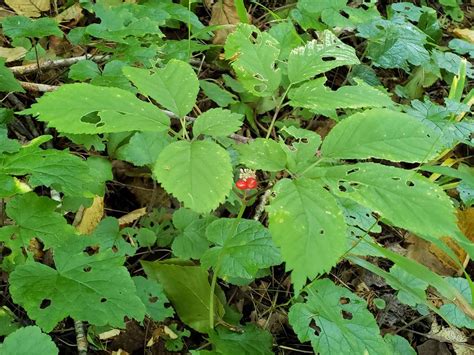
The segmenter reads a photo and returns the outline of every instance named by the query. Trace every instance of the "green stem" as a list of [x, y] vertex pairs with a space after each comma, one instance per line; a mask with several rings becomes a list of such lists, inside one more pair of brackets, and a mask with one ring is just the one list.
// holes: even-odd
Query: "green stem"
[[282, 108], [283, 102], [285, 99], [292, 85], [293, 84], [290, 84], [284, 93], [280, 100], [275, 109], [274, 116], [273, 114], [272, 120], [268, 129], [267, 132], [265, 139], [268, 139], [270, 136], [277, 118], [281, 108]]
[[[219, 257], [216, 264], [211, 282], [210, 288], [209, 309], [209, 321], [210, 329], [214, 329], [214, 318], [215, 314], [214, 310], [214, 306], [215, 290], [217, 282], [217, 275], [220, 268], [221, 260]], [[242, 200], [242, 204], [240, 208], [239, 212], [237, 216], [235, 226], [232, 232], [232, 237], [235, 233], [239, 222], [242, 217], [246, 207], [245, 194]]]

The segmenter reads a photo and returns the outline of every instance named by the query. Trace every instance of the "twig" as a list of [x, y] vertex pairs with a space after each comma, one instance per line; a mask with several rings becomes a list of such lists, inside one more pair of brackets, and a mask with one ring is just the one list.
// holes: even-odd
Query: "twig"
[[33, 83], [21, 81], [19, 81], [20, 85], [25, 89], [28, 91], [37, 92], [50, 92], [55, 90], [59, 88], [59, 86], [48, 85], [46, 84]]
[[82, 321], [75, 321], [74, 323], [75, 325], [76, 339], [78, 354], [81, 355], [87, 355], [88, 344], [87, 339], [85, 335], [84, 327]]
[[272, 185], [269, 185], [267, 190], [264, 193], [259, 203], [256, 208], [254, 217], [253, 218], [254, 220], [259, 221], [260, 218], [264, 211], [266, 203], [267, 203], [272, 193], [271, 186]]
[[55, 68], [60, 67], [69, 66], [83, 60], [92, 60], [98, 62], [109, 60], [110, 56], [106, 55], [90, 56], [92, 55], [84, 55], [82, 56], [53, 60], [49, 60], [38, 64], [36, 63], [19, 66], [10, 67], [9, 69], [16, 75], [23, 75], [29, 73], [35, 72], [39, 70], [43, 70]]

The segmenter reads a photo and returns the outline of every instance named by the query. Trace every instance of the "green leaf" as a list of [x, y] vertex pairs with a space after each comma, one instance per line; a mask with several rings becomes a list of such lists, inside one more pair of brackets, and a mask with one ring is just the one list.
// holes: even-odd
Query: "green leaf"
[[130, 92], [121, 89], [110, 87], [101, 87], [84, 83], [64, 85], [55, 91], [45, 94], [29, 109], [20, 112], [20, 114], [37, 116], [38, 120], [43, 122], [63, 133], [82, 133], [93, 134], [132, 131], [166, 131], [169, 126], [169, 118], [155, 106], [140, 100]]
[[273, 340], [272, 335], [267, 331], [258, 328], [254, 325], [249, 324], [244, 327], [242, 331], [236, 332], [223, 327], [218, 327], [216, 332], [211, 332], [209, 336], [210, 341], [216, 354], [221, 354], [225, 355], [229, 354], [256, 355], [270, 355], [274, 353], [272, 352]]
[[170, 324], [169, 328], [170, 328], [172, 332], [176, 335], [176, 338], [173, 338], [169, 337], [169, 338], [165, 340], [165, 347], [168, 351], [172, 351], [176, 352], [182, 350], [184, 346], [184, 342], [183, 337], [188, 337], [192, 334], [191, 333], [188, 329], [184, 329], [183, 331], [178, 330], [177, 328], [177, 324]]
[[280, 247], [283, 259], [285, 261], [287, 270], [292, 270], [292, 281], [297, 292], [305, 285], [307, 277], [311, 280], [322, 273], [327, 272], [336, 264], [347, 248], [347, 232], [342, 212], [333, 196], [322, 187], [321, 183], [305, 178], [294, 180], [282, 179], [275, 185], [274, 190], [276, 197], [267, 208], [269, 215], [269, 228], [276, 245]]
[[[307, 294], [304, 303], [297, 303], [290, 308], [289, 321], [301, 342], [310, 341], [315, 352], [328, 355], [371, 354], [391, 354], [383, 340], [376, 322], [372, 314], [368, 311], [366, 302], [345, 288], [335, 285], [328, 279], [323, 279], [314, 282], [304, 290]], [[316, 330], [309, 325], [315, 321]]]
[[1, 22], [4, 35], [13, 39], [18, 38], [40, 38], [52, 35], [58, 37], [63, 37], [63, 32], [59, 29], [58, 24], [53, 18], [42, 18], [35, 20], [22, 16], [9, 16], [4, 18]]
[[[100, 193], [100, 188], [108, 176], [104, 176], [104, 179], [98, 179], [95, 173], [91, 172], [92, 168], [98, 169], [99, 165], [91, 165], [77, 156], [69, 153], [68, 151], [63, 151], [52, 149], [41, 150], [38, 146], [52, 138], [49, 136], [42, 136], [33, 140], [27, 145], [23, 146], [19, 152], [0, 156], [0, 176], [4, 175], [21, 176], [28, 176], [28, 184], [33, 187], [42, 186], [46, 186], [51, 187], [67, 195], [92, 197], [94, 195]], [[101, 171], [111, 171], [111, 165], [102, 166]]]
[[393, 103], [389, 96], [360, 80], [355, 79], [358, 85], [354, 86], [344, 86], [334, 91], [324, 85], [327, 79], [323, 77], [308, 82], [295, 89], [291, 89], [289, 93], [290, 105], [294, 107], [303, 107], [308, 109], [315, 113], [319, 113], [332, 118], [337, 118], [336, 109], [354, 109], [366, 107], [392, 107]]
[[235, 96], [228, 91], [223, 89], [218, 85], [210, 81], [200, 80], [199, 82], [200, 86], [204, 93], [208, 98], [216, 103], [221, 107], [226, 107], [231, 104], [236, 103]]
[[[109, 249], [90, 256], [81, 249], [75, 250], [67, 246], [56, 248], [54, 255], [54, 264], [57, 269], [35, 262], [31, 262], [17, 267], [10, 275], [10, 292], [15, 302], [25, 308], [30, 318], [36, 321], [39, 326], [46, 331], [51, 331], [60, 321], [69, 316], [76, 320], [82, 320], [98, 326], [109, 325], [115, 327], [125, 327], [124, 317], [133, 318], [139, 321], [143, 320], [146, 308], [136, 294], [135, 286], [127, 270], [123, 265], [125, 257], [118, 255]], [[63, 295], [74, 295], [67, 298]]]
[[471, 58], [474, 58], [474, 43], [471, 43], [467, 41], [460, 39], [454, 39], [449, 42], [448, 46], [459, 54], [464, 55], [464, 54], [468, 54]]
[[[0, 336], [6, 336], [12, 333], [16, 330], [21, 327], [20, 323], [19, 323], [15, 320], [15, 316], [7, 307], [3, 306], [0, 310]], [[0, 344], [0, 348], [1, 350], [1, 346]]]
[[426, 40], [426, 36], [420, 29], [408, 22], [406, 22], [401, 18], [395, 18], [391, 20], [380, 19], [358, 26], [359, 36], [368, 39], [367, 52], [368, 57], [372, 59], [376, 65], [385, 68], [400, 68], [406, 71], [410, 69], [409, 64], [417, 66], [422, 65], [428, 62], [430, 57], [428, 52], [424, 47]]
[[138, 242], [140, 247], [150, 247], [154, 245], [156, 241], [157, 238], [155, 232], [149, 229], [145, 228], [139, 228], [138, 232], [136, 236]]
[[286, 165], [286, 154], [282, 147], [276, 142], [270, 139], [258, 138], [246, 144], [240, 144], [235, 146], [240, 155], [240, 163], [251, 169], [260, 169], [266, 171], [277, 171], [284, 170]]
[[281, 70], [275, 68], [280, 51], [279, 42], [266, 32], [261, 32], [255, 26], [241, 23], [237, 25], [236, 30], [229, 35], [224, 47], [226, 59], [232, 59], [232, 67], [235, 71], [239, 80], [248, 91], [256, 96], [265, 97], [273, 95], [278, 88], [281, 80]]
[[10, 139], [8, 137], [8, 130], [5, 128], [0, 127], [0, 154], [5, 153], [14, 153], [18, 151], [20, 149], [21, 145], [18, 140]]
[[132, 277], [136, 288], [138, 296], [142, 301], [146, 308], [146, 314], [150, 316], [155, 322], [160, 322], [174, 315], [174, 310], [170, 307], [165, 306], [169, 301], [164, 293], [162, 285], [153, 280], [144, 278], [143, 276]]
[[407, 229], [418, 235], [427, 235], [438, 238], [449, 235], [453, 236], [459, 233], [456, 223], [455, 211], [451, 201], [441, 188], [416, 172], [374, 163], [361, 163], [352, 165], [316, 168], [306, 174], [307, 177], [320, 178], [331, 188], [332, 192], [342, 197], [349, 198], [371, 209], [396, 226]]
[[[211, 217], [207, 217], [207, 218], [192, 220], [186, 227], [182, 229], [182, 233], [173, 240], [172, 248], [173, 254], [182, 259], [200, 259], [209, 247], [209, 242], [206, 237], [206, 227], [215, 219]], [[175, 219], [173, 215], [173, 224]]]
[[36, 326], [26, 326], [28, 327], [20, 328], [5, 338], [4, 342], [0, 346], [0, 353], [4, 355], [36, 354], [47, 355], [56, 355], [60, 352], [57, 347], [50, 337], [46, 334], [42, 333], [40, 328]]
[[233, 178], [231, 161], [228, 153], [219, 145], [210, 141], [181, 141], [170, 144], [163, 149], [153, 169], [154, 176], [162, 185], [166, 191], [172, 194], [188, 208], [200, 213], [206, 213], [218, 207], [229, 193], [232, 187]]
[[[189, 266], [160, 262], [151, 262], [141, 261], [142, 265], [148, 277], [157, 281], [162, 285], [167, 296], [173, 305], [181, 320], [186, 324], [197, 331], [202, 333], [206, 333], [210, 331], [209, 323], [210, 301], [211, 288], [208, 279], [208, 272], [199, 266]], [[214, 296], [214, 310], [218, 319], [223, 316], [224, 312], [223, 305], [217, 296]]]
[[163, 131], [164, 132], [137, 132], [132, 136], [127, 144], [120, 146], [115, 153], [118, 158], [132, 163], [137, 166], [143, 166], [155, 163], [158, 157], [164, 148], [172, 142], [172, 141], [167, 132]]
[[260, 269], [266, 268], [281, 263], [280, 251], [276, 248], [268, 231], [260, 222], [252, 220], [240, 219], [220, 218], [209, 225], [206, 230], [207, 239], [215, 245], [201, 256], [201, 264], [208, 268], [212, 267], [214, 271], [217, 275], [225, 280], [232, 278], [254, 279]]
[[70, 66], [68, 77], [73, 80], [82, 81], [92, 79], [100, 75], [100, 71], [97, 64], [91, 60], [82, 60]]
[[417, 355], [416, 351], [412, 348], [409, 342], [404, 338], [397, 335], [387, 334], [384, 336], [384, 340], [388, 347], [389, 351], [390, 354], [395, 355]]
[[231, 111], [219, 108], [215, 108], [207, 111], [198, 116], [193, 125], [193, 133], [196, 138], [201, 134], [203, 134], [218, 137], [226, 136], [236, 132], [241, 126], [243, 122], [243, 115], [231, 112]]
[[13, 74], [5, 65], [5, 60], [2, 58], [0, 58], [0, 92], [25, 92], [24, 90], [19, 83], [15, 78]]
[[[474, 329], [474, 320], [467, 316], [459, 307], [452, 303], [448, 303], [440, 306], [440, 313], [444, 318], [455, 326], [460, 328], [464, 327], [470, 329]], [[467, 280], [463, 278], [457, 278], [447, 277], [446, 280], [449, 284], [456, 288], [464, 297], [467, 301], [472, 299], [470, 286]]]
[[287, 158], [287, 166], [289, 171], [296, 174], [303, 171], [313, 164], [317, 158], [317, 151], [321, 143], [321, 137], [316, 133], [312, 131], [293, 126], [288, 127], [283, 127], [279, 132], [285, 132], [297, 140], [292, 143], [292, 149], [281, 141], [280, 143], [286, 154]]
[[[416, 278], [411, 274], [407, 272], [398, 265], [395, 265], [390, 268], [390, 273], [393, 277], [397, 279], [397, 283], [391, 283], [388, 279], [386, 280], [389, 285], [396, 290], [398, 290], [397, 297], [401, 303], [406, 304], [412, 307], [416, 307], [417, 304], [420, 304], [419, 300], [426, 300], [426, 290], [429, 284], [422, 279]], [[410, 292], [405, 291], [405, 290], [398, 287], [399, 284], [402, 284], [410, 289]], [[425, 304], [426, 302], [421, 303], [421, 304]]]
[[355, 53], [355, 49], [345, 44], [341, 41], [331, 32], [327, 30], [320, 35], [319, 41], [314, 40], [301, 47], [296, 48], [291, 51], [288, 60], [288, 75], [291, 83], [297, 83], [311, 78], [319, 74], [324, 73], [339, 66], [348, 65], [354, 65], [360, 63]]
[[164, 68], [157, 69], [154, 74], [150, 74], [149, 70], [130, 67], [125, 67], [123, 71], [125, 75], [138, 89], [143, 94], [152, 98], [164, 107], [182, 118], [191, 111], [196, 101], [197, 95], [199, 91], [199, 82], [194, 70], [188, 63], [182, 61], [171, 59]]
[[374, 109], [358, 113], [346, 118], [332, 129], [325, 139], [321, 149], [322, 155], [327, 158], [346, 159], [359, 159], [376, 158], [394, 161], [418, 162], [429, 161], [437, 155], [439, 147], [437, 134], [420, 122], [406, 114], [386, 109]]

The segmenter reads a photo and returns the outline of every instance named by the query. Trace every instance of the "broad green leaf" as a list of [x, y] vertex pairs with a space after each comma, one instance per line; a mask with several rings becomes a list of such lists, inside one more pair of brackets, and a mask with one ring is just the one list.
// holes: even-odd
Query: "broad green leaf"
[[110, 87], [101, 87], [85, 83], [62, 85], [58, 90], [43, 95], [30, 109], [24, 110], [20, 114], [37, 116], [38, 120], [43, 122], [63, 133], [91, 134], [133, 131], [166, 131], [169, 126], [169, 118], [155, 106], [140, 100], [130, 92], [121, 89]]
[[30, 193], [15, 196], [7, 203], [6, 212], [7, 216], [15, 222], [15, 225], [7, 226], [0, 228], [0, 241], [12, 250], [13, 257], [17, 254], [21, 255], [23, 248], [28, 249], [31, 239], [38, 238], [44, 245], [45, 249], [58, 246], [66, 242], [71, 235], [74, 235], [74, 228], [70, 226], [60, 213], [55, 212], [58, 202], [52, 200], [46, 197], [40, 197], [31, 191]]
[[412, 348], [409, 342], [404, 338], [398, 335], [387, 334], [384, 336], [384, 340], [388, 347], [390, 355], [417, 355], [416, 351]]
[[265, 97], [273, 95], [278, 88], [281, 80], [281, 70], [275, 68], [280, 51], [279, 42], [266, 32], [261, 32], [255, 26], [241, 23], [237, 25], [236, 30], [229, 35], [224, 47], [226, 59], [233, 61], [232, 66], [236, 73], [239, 80], [248, 91], [256, 96]]
[[191, 221], [173, 241], [172, 250], [174, 255], [182, 259], [200, 259], [204, 253], [208, 250], [210, 244], [206, 237], [206, 228], [213, 219], [209, 218], [204, 218], [202, 219], [198, 219]]
[[183, 117], [190, 112], [195, 104], [199, 88], [199, 82], [194, 70], [188, 63], [173, 59], [163, 68], [157, 69], [152, 75], [149, 70], [130, 67], [125, 67], [123, 71], [125, 75], [137, 88], [141, 93], [152, 98], [164, 107], [180, 117]]
[[[16, 330], [21, 327], [20, 323], [17, 321], [15, 316], [7, 307], [3, 306], [0, 310], [0, 336], [6, 336], [12, 333]], [[1, 350], [1, 346], [0, 344], [0, 348]]]
[[211, 266], [218, 276], [226, 280], [230, 278], [237, 278], [252, 279], [256, 277], [258, 270], [272, 266], [281, 263], [280, 251], [276, 248], [268, 231], [260, 222], [252, 220], [240, 219], [220, 218], [209, 225], [206, 230], [207, 239], [215, 245], [201, 256], [201, 264], [209, 269]]
[[293, 49], [290, 53], [288, 60], [288, 75], [291, 83], [297, 83], [311, 78], [319, 74], [323, 73], [340, 66], [347, 65], [354, 65], [360, 63], [355, 53], [355, 49], [345, 44], [341, 41], [331, 32], [327, 30], [320, 35], [319, 41], [315, 40], [309, 42], [304, 46]]
[[284, 127], [279, 131], [287, 133], [297, 141], [292, 142], [292, 148], [280, 141], [280, 143], [287, 156], [287, 166], [289, 171], [296, 174], [303, 171], [313, 164], [317, 158], [317, 151], [321, 143], [321, 137], [316, 133], [312, 131], [292, 126], [288, 127]]
[[216, 103], [221, 107], [226, 107], [231, 104], [236, 103], [235, 96], [228, 91], [222, 88], [218, 85], [210, 81], [200, 80], [199, 83], [201, 88], [204, 93], [208, 98]]
[[68, 195], [92, 197], [97, 191], [99, 181], [94, 179], [91, 175], [90, 168], [86, 162], [77, 156], [65, 151], [50, 149], [44, 150], [38, 147], [42, 143], [49, 140], [50, 136], [42, 136], [32, 141], [27, 145], [23, 146], [17, 153], [0, 155], [0, 176], [27, 176], [28, 184], [33, 187], [42, 186], [47, 186], [55, 189]]
[[471, 43], [465, 40], [459, 39], [453, 39], [449, 42], [448, 46], [459, 54], [463, 55], [468, 53], [471, 58], [474, 58], [474, 43]]
[[[397, 279], [397, 283], [391, 283], [390, 280], [386, 280], [389, 285], [396, 290], [398, 290], [397, 297], [401, 303], [414, 307], [421, 302], [418, 300], [426, 300], [426, 290], [429, 284], [422, 279], [417, 278], [407, 272], [397, 265], [395, 265], [390, 268], [390, 273], [393, 277]], [[403, 284], [405, 288], [406, 287], [410, 288], [410, 292], [405, 291], [405, 290], [398, 287], [399, 284]], [[426, 302], [421, 303], [425, 304]]]
[[273, 26], [268, 30], [269, 34], [279, 42], [281, 50], [279, 56], [279, 60], [283, 61], [287, 60], [291, 51], [295, 48], [299, 46], [304, 42], [298, 33], [295, 27], [290, 19], [285, 20], [281, 19], [283, 20], [271, 25]]
[[92, 79], [100, 75], [100, 71], [97, 64], [92, 60], [82, 60], [72, 65], [69, 69], [68, 77], [73, 80], [82, 81]]
[[427, 37], [420, 29], [408, 22], [406, 22], [402, 19], [397, 17], [391, 20], [379, 19], [366, 24], [363, 24], [358, 27], [359, 36], [368, 39], [367, 52], [368, 57], [372, 59], [376, 65], [385, 68], [400, 68], [409, 71], [409, 64], [417, 66], [422, 65], [428, 62], [430, 57], [428, 52], [424, 47]]
[[[141, 261], [142, 265], [149, 279], [157, 280], [163, 286], [165, 293], [173, 305], [180, 319], [190, 327], [201, 333], [206, 333], [210, 331], [209, 320], [211, 287], [208, 278], [208, 272], [199, 266], [190, 266], [158, 262], [153, 262]], [[223, 316], [224, 312], [223, 305], [217, 296], [214, 296], [214, 311], [218, 319]]]
[[[301, 342], [310, 341], [315, 352], [327, 355], [341, 355], [364, 354], [377, 355], [382, 354], [387, 355], [391, 353], [380, 335], [380, 331], [372, 314], [368, 311], [366, 302], [344, 287], [336, 286], [328, 279], [322, 279], [314, 282], [305, 289], [306, 294], [305, 303], [297, 303], [290, 308], [289, 321]], [[310, 327], [311, 322], [315, 322], [316, 328]]]
[[137, 166], [149, 165], [155, 163], [162, 150], [172, 142], [172, 141], [167, 132], [163, 131], [164, 132], [137, 132], [132, 136], [127, 144], [121, 146], [115, 153], [118, 158], [132, 163]]
[[24, 90], [19, 83], [15, 78], [13, 74], [5, 65], [5, 60], [2, 58], [0, 58], [0, 92], [24, 92]]
[[226, 136], [236, 132], [241, 126], [243, 122], [243, 115], [231, 112], [231, 111], [219, 108], [215, 108], [207, 111], [198, 116], [193, 125], [193, 131], [194, 137], [198, 137], [201, 134], [209, 135], [215, 137]]
[[292, 270], [292, 281], [297, 292], [303, 287], [308, 277], [311, 280], [322, 273], [327, 272], [336, 264], [347, 248], [346, 236], [347, 232], [342, 212], [333, 196], [322, 187], [321, 183], [305, 178], [293, 180], [285, 179], [279, 181], [274, 188], [276, 196], [267, 208], [269, 215], [269, 229], [276, 245], [280, 247], [283, 260], [285, 261], [287, 271]]
[[69, 316], [76, 320], [82, 320], [98, 326], [109, 325], [115, 327], [125, 327], [124, 317], [133, 318], [139, 321], [143, 320], [145, 313], [145, 307], [136, 294], [135, 286], [127, 270], [123, 265], [125, 257], [118, 255], [109, 249], [90, 256], [81, 249], [75, 250], [67, 246], [55, 249], [54, 258], [55, 269], [40, 263], [32, 262], [17, 267], [10, 275], [10, 292], [15, 302], [25, 308], [30, 318], [36, 321], [39, 326], [46, 331], [51, 331], [60, 321]]
[[20, 149], [21, 145], [19, 141], [13, 139], [9, 139], [8, 136], [8, 131], [7, 129], [0, 126], [0, 154], [5, 153], [14, 153], [18, 151]]
[[244, 327], [242, 331], [236, 332], [223, 327], [218, 327], [216, 332], [210, 332], [209, 339], [213, 346], [215, 354], [219, 354], [226, 355], [230, 354], [255, 355], [268, 355], [275, 354], [272, 352], [273, 340], [272, 336], [268, 331], [258, 328], [254, 325], [249, 324]]
[[332, 129], [325, 139], [321, 149], [322, 155], [327, 158], [346, 159], [359, 159], [376, 158], [394, 161], [418, 162], [429, 161], [437, 155], [439, 147], [437, 134], [420, 122], [406, 114], [386, 109], [374, 109], [358, 113], [346, 118]]
[[[474, 329], [474, 320], [467, 316], [459, 307], [452, 303], [448, 303], [440, 306], [440, 313], [444, 318], [455, 326], [460, 328], [464, 327], [470, 329]], [[447, 277], [446, 281], [460, 292], [466, 300], [470, 301], [472, 299], [471, 292], [468, 281], [464, 278], [455, 278]]]
[[153, 169], [154, 176], [162, 185], [165, 190], [184, 203], [186, 207], [200, 213], [206, 213], [218, 207], [229, 193], [232, 187], [233, 178], [231, 161], [228, 153], [219, 145], [210, 141], [180, 141], [168, 145], [161, 153]]
[[166, 305], [169, 301], [164, 293], [162, 285], [154, 280], [144, 278], [143, 276], [137, 276], [132, 278], [136, 287], [138, 296], [142, 301], [146, 308], [146, 312], [154, 321], [159, 322], [173, 316], [174, 312], [172, 308]]
[[1, 22], [4, 35], [13, 39], [18, 38], [39, 38], [53, 35], [57, 37], [63, 37], [63, 32], [59, 29], [58, 24], [53, 18], [42, 18], [35, 20], [22, 16], [9, 16], [4, 18], [3, 18]]
[[57, 347], [50, 337], [46, 334], [42, 333], [40, 328], [36, 326], [28, 326], [19, 329], [7, 336], [2, 344], [0, 344], [0, 353], [3, 355], [39, 354], [44, 355], [56, 355], [60, 352]]
[[333, 192], [342, 197], [349, 198], [371, 209], [396, 226], [407, 229], [421, 236], [426, 235], [436, 238], [447, 236], [454, 236], [459, 232], [456, 223], [455, 211], [450, 199], [441, 188], [416, 172], [374, 163], [361, 163], [352, 165], [321, 168], [314, 168], [304, 176], [319, 178], [330, 187]]
[[145, 228], [139, 228], [136, 237], [140, 247], [152, 247], [155, 243], [157, 238], [156, 234], [152, 230]]
[[283, 149], [276, 141], [269, 139], [258, 138], [246, 144], [240, 144], [235, 146], [240, 155], [240, 163], [252, 169], [259, 169], [267, 171], [277, 171], [284, 170], [286, 165], [286, 155]]
[[291, 89], [289, 93], [290, 105], [294, 107], [301, 107], [306, 108], [316, 113], [319, 113], [332, 118], [337, 118], [336, 109], [354, 109], [366, 107], [392, 107], [393, 103], [389, 96], [360, 80], [355, 80], [358, 84], [354, 86], [343, 86], [334, 91], [324, 85], [327, 79], [323, 77], [305, 83], [295, 89]]

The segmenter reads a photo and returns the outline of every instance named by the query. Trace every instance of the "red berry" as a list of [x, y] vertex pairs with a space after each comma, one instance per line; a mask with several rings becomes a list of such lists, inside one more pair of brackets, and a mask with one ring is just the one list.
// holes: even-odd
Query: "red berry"
[[246, 179], [246, 182], [245, 180], [248, 189], [255, 189], [257, 187], [258, 183], [256, 179], [252, 177], [250, 177]]
[[235, 186], [240, 190], [244, 190], [248, 189], [247, 182], [244, 180], [240, 179], [236, 181]]

